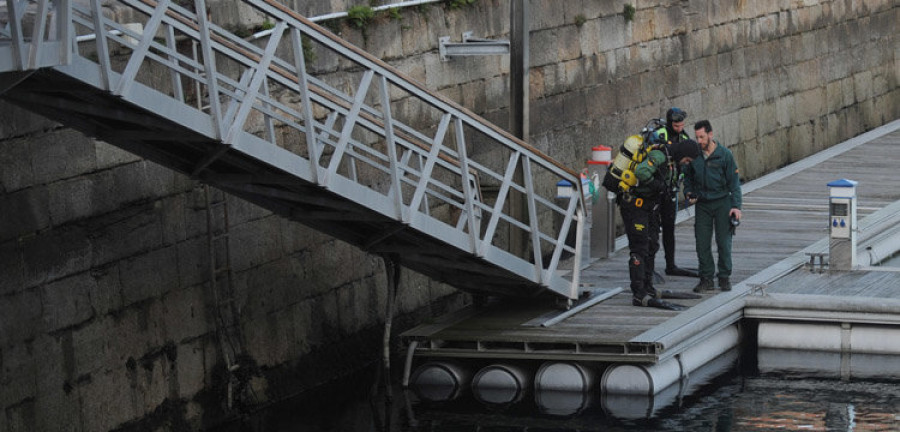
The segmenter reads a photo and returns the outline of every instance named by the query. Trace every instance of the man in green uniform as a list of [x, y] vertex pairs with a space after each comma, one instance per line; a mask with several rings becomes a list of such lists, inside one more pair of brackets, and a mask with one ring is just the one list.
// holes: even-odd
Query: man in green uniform
[[701, 120], [694, 125], [696, 139], [700, 146], [701, 152], [700, 157], [692, 160], [684, 167], [685, 180], [684, 185], [685, 193], [691, 204], [695, 204], [695, 231], [696, 249], [698, 257], [700, 281], [694, 289], [695, 293], [715, 290], [712, 279], [716, 268], [711, 249], [711, 241], [714, 232], [718, 253], [718, 276], [719, 288], [723, 291], [731, 291], [730, 276], [732, 272], [732, 262], [731, 257], [732, 241], [731, 228], [733, 219], [738, 224], [741, 218], [742, 199], [738, 167], [731, 151], [714, 140], [712, 126], [708, 120]]
[[669, 174], [666, 179], [667, 184], [666, 193], [661, 199], [659, 211], [660, 223], [662, 234], [662, 242], [666, 264], [665, 271], [666, 275], [697, 277], [697, 272], [678, 267], [675, 261], [675, 224], [677, 216], [678, 200], [677, 194], [679, 187], [680, 167], [677, 160], [673, 160], [674, 148], [679, 147], [681, 143], [690, 139], [684, 129], [687, 112], [677, 107], [673, 107], [666, 111], [666, 124], [654, 131], [654, 136], [665, 145], [661, 148], [669, 158]]

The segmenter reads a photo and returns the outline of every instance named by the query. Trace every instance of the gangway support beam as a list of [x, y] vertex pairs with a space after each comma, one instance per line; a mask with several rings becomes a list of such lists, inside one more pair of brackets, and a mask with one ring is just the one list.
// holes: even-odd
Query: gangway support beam
[[450, 61], [452, 57], [467, 56], [500, 55], [505, 55], [510, 53], [510, 42], [505, 40], [495, 40], [476, 38], [472, 37], [472, 31], [463, 32], [461, 43], [452, 43], [449, 36], [439, 38], [439, 50], [441, 61]]

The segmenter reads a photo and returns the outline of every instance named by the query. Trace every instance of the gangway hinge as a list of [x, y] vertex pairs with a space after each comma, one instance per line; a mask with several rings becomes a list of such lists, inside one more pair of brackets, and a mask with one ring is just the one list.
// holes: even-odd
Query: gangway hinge
[[449, 36], [439, 37], [439, 47], [440, 57], [442, 61], [450, 61], [451, 57], [462, 56], [487, 55], [500, 55], [509, 54], [510, 50], [510, 42], [507, 40], [496, 40], [477, 38], [472, 37], [472, 31], [467, 31], [462, 34], [462, 43], [452, 43]]

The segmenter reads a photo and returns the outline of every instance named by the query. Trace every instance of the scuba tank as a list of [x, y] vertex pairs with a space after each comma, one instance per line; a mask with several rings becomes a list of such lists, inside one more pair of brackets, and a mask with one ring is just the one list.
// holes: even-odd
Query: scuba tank
[[649, 152], [658, 145], [660, 137], [653, 132], [665, 125], [664, 119], [651, 119], [642, 130], [640, 135], [633, 135], [626, 138], [617, 155], [607, 172], [603, 184], [608, 190], [628, 193], [632, 187], [637, 186], [638, 180], [634, 173], [635, 166], [644, 160]]
[[647, 153], [643, 148], [644, 139], [638, 135], [632, 135], [627, 138], [621, 148], [609, 169], [612, 176], [619, 180], [618, 185], [619, 189], [626, 192], [638, 183], [633, 171], [634, 167], [644, 159]]

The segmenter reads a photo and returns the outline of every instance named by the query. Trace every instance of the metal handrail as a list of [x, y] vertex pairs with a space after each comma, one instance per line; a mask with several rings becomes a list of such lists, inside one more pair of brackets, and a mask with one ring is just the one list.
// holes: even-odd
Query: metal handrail
[[[241, 152], [398, 221], [573, 300], [578, 296], [581, 233], [584, 223], [584, 202], [579, 174], [461, 106], [413, 81], [382, 61], [343, 40], [274, 0], [241, 0], [276, 24], [270, 37], [257, 46], [214, 24], [206, 14], [197, 14], [168, 0], [118, 0], [113, 3], [123, 16], [135, 17], [144, 26], [141, 33], [104, 15], [101, 0], [91, 0], [87, 8], [62, 0], [63, 9], [73, 8], [67, 25], [61, 25], [62, 45], [75, 49], [73, 65], [59, 67], [65, 72], [225, 145], [227, 150]], [[525, 259], [509, 248], [503, 227], [527, 237], [531, 245]], [[514, 217], [507, 209], [511, 194], [522, 195], [526, 210], [522, 217]], [[575, 187], [572, 197], [556, 199], [556, 184], [564, 179]], [[198, 175], [224, 152], [216, 152], [194, 168], [194, 175]], [[311, 46], [320, 60], [308, 64], [303, 45]], [[191, 55], [183, 43], [189, 41], [199, 46], [198, 55]], [[490, 185], [497, 195], [486, 200], [483, 181]], [[565, 244], [570, 231], [576, 232], [576, 245]], [[194, 10], [206, 10], [205, 0], [195, 0]], [[75, 42], [77, 36], [93, 34], [96, 38]], [[19, 38], [20, 48], [28, 46], [28, 41]], [[574, 254], [575, 260], [564, 259], [564, 254]], [[525, 180], [515, 181], [517, 171]]]

